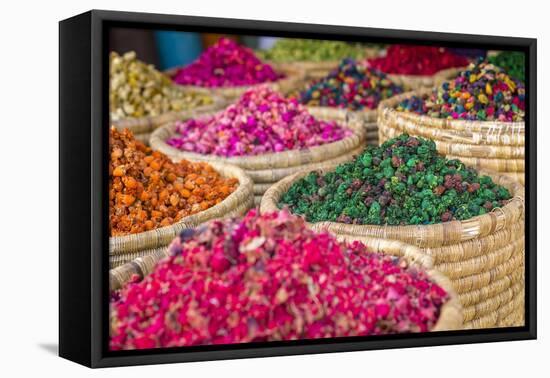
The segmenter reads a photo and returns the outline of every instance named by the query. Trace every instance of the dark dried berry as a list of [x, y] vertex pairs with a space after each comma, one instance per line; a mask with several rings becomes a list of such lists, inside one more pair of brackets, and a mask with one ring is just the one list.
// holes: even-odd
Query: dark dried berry
[[441, 221], [443, 222], [447, 222], [453, 219], [453, 214], [449, 211], [446, 212], [444, 212], [441, 216]]
[[478, 183], [472, 183], [474, 184], [469, 184], [467, 191], [470, 193], [472, 193], [476, 191], [480, 188], [480, 184]]
[[433, 192], [438, 196], [440, 196], [445, 192], [446, 188], [445, 186], [440, 185], [435, 188], [434, 188]]

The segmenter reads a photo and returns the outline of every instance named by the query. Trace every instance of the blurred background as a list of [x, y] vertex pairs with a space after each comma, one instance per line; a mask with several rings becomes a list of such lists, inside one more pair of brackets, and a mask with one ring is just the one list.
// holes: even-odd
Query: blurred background
[[121, 54], [130, 51], [135, 51], [140, 60], [155, 65], [159, 70], [164, 70], [178, 66], [187, 65], [197, 58], [204, 49], [212, 45], [222, 36], [236, 40], [241, 44], [254, 49], [269, 49], [278, 38], [270, 37], [243, 36], [188, 32], [170, 31], [161, 31], [127, 28], [112, 28], [110, 34], [110, 51], [115, 51]]
[[[109, 41], [110, 45], [109, 51], [115, 51], [121, 54], [130, 51], [135, 51], [140, 60], [154, 65], [161, 70], [187, 65], [197, 58], [204, 49], [214, 44], [222, 36], [236, 41], [255, 50], [271, 48], [278, 39], [277, 37], [232, 35], [171, 31], [162, 31], [128, 28], [111, 28]], [[477, 49], [449, 49], [457, 54], [470, 57], [486, 56], [486, 51]]]

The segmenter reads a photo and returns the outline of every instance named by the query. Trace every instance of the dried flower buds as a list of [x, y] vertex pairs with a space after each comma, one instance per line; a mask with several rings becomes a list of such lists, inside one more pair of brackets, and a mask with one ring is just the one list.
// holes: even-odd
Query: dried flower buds
[[386, 255], [371, 253], [361, 243], [341, 244], [328, 233], [316, 233], [306, 228], [303, 220], [284, 211], [261, 216], [253, 209], [242, 219], [215, 220], [198, 229], [184, 231], [169, 247], [172, 255], [159, 263], [153, 272], [142, 281], [130, 284], [114, 296], [111, 307], [111, 333], [110, 346], [111, 350], [140, 349], [199, 345], [358, 336], [430, 331], [437, 322], [441, 308], [448, 299], [447, 293], [430, 279], [423, 270], [410, 266], [403, 260]]
[[463, 71], [454, 79], [439, 86], [426, 98], [415, 96], [406, 99], [399, 104], [396, 109], [400, 111], [414, 112], [418, 114], [425, 114], [431, 117], [437, 118], [486, 121], [515, 122], [523, 121], [525, 116], [525, 85], [519, 80], [513, 78], [500, 68], [481, 59], [477, 64], [472, 63], [467, 69]]
[[313, 172], [295, 182], [281, 198], [279, 207], [288, 206], [293, 213], [304, 215], [309, 222], [331, 221], [345, 223], [382, 225], [431, 224], [456, 220], [464, 220], [486, 213], [494, 208], [503, 206], [511, 196], [507, 189], [494, 183], [489, 176], [480, 176], [473, 168], [468, 168], [458, 160], [449, 160], [438, 154], [434, 142], [423, 138], [409, 137], [406, 133], [401, 136], [388, 140], [379, 147], [370, 146], [353, 161], [339, 165], [335, 170], [322, 175], [318, 172]]
[[182, 111], [213, 103], [212, 98], [206, 95], [183, 90], [173, 85], [170, 79], [152, 66], [138, 60], [135, 52], [129, 52], [121, 56], [115, 52], [111, 52], [110, 59], [110, 105], [111, 119], [116, 121], [124, 118], [133, 117], [137, 118], [149, 116], [156, 116], [164, 113]]
[[318, 120], [308, 113], [306, 109], [298, 103], [296, 99], [288, 99], [266, 86], [249, 89], [235, 104], [214, 115], [193, 119], [178, 123], [176, 129], [177, 135], [167, 140], [167, 144], [180, 150], [205, 154], [211, 154], [228, 157], [250, 155], [258, 155], [266, 153], [306, 148], [336, 141], [352, 134], [352, 132], [333, 121], [328, 122]]
[[204, 87], [229, 87], [250, 85], [275, 81], [283, 77], [283, 75], [276, 73], [272, 67], [268, 64], [263, 63], [256, 57], [251, 49], [239, 45], [231, 39], [224, 38], [220, 38], [217, 43], [204, 51], [194, 62], [178, 71], [173, 79], [175, 83], [182, 85], [190, 85]]
[[377, 69], [383, 72], [391, 74], [418, 75], [432, 75], [443, 69], [454, 67], [460, 67], [468, 65], [468, 60], [464, 57], [457, 55], [445, 48], [440, 47], [399, 45], [393, 45], [388, 48], [385, 56], [380, 58], [370, 59], [368, 62], [369, 66]]
[[383, 73], [374, 69], [368, 68], [364, 65], [358, 63], [351, 59], [345, 59], [340, 62], [339, 66], [323, 78], [308, 85], [298, 94], [298, 99], [300, 103], [311, 106], [322, 106], [335, 107], [353, 110], [370, 109], [376, 109], [380, 101], [388, 98], [403, 92], [403, 88], [394, 83]]

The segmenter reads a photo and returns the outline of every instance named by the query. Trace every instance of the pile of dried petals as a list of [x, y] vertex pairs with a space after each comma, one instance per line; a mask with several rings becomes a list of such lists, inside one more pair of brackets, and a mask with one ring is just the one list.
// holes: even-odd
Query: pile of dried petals
[[224, 179], [208, 163], [192, 163], [185, 160], [175, 163], [158, 151], [153, 152], [141, 142], [135, 140], [131, 132], [127, 130], [120, 132], [113, 127], [110, 131], [110, 142], [109, 187], [111, 236], [116, 236], [137, 233], [173, 224], [184, 217], [201, 211], [216, 205], [237, 188], [237, 179]]
[[238, 101], [217, 114], [179, 122], [176, 127], [177, 135], [167, 140], [168, 144], [180, 150], [205, 154], [213, 154], [226, 157], [252, 155], [306, 148], [336, 141], [352, 134], [351, 130], [343, 127], [333, 121], [320, 121], [307, 112], [305, 108], [294, 99], [288, 99], [266, 86], [261, 86], [256, 88], [248, 89]]
[[368, 61], [369, 66], [377, 69], [383, 72], [393, 74], [416, 75], [432, 75], [443, 69], [454, 67], [459, 67], [468, 65], [468, 61], [465, 57], [457, 55], [442, 47], [403, 45], [393, 45], [388, 48], [384, 57], [372, 59]]
[[217, 43], [205, 50], [194, 62], [178, 71], [172, 80], [179, 85], [189, 85], [205, 87], [229, 87], [250, 85], [268, 82], [272, 82], [280, 79], [283, 75], [277, 74], [270, 65], [263, 63], [256, 57], [251, 49], [241, 46], [232, 40], [225, 38], [220, 38]]
[[303, 220], [284, 211], [260, 215], [253, 209], [242, 219], [216, 220], [196, 230], [186, 229], [169, 246], [171, 256], [160, 262], [152, 273], [142, 281], [129, 284], [111, 304], [111, 350], [140, 349], [197, 345], [358, 336], [429, 331], [437, 323], [442, 305], [448, 300], [447, 292], [430, 280], [425, 272], [395, 257], [369, 252], [362, 243], [340, 244], [329, 233], [316, 233], [306, 228]]

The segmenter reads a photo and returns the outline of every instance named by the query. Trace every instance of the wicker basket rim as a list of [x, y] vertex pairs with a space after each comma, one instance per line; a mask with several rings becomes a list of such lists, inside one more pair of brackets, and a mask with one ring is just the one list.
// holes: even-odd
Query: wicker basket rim
[[312, 113], [312, 115], [323, 112], [330, 116], [331, 115], [335, 117], [346, 119], [350, 117], [356, 117], [361, 118], [365, 122], [373, 122], [377, 120], [378, 114], [377, 109], [373, 109], [351, 110], [344, 108], [340, 108], [324, 106], [311, 106], [305, 105], [306, 109]]
[[[295, 68], [286, 68], [277, 70], [276, 71], [277, 73], [286, 75], [275, 80], [248, 85], [243, 85], [219, 87], [210, 87], [191, 85], [183, 85], [173, 82], [174, 86], [188, 90], [194, 90], [200, 92], [209, 93], [215, 92], [223, 94], [226, 91], [230, 92], [237, 91], [245, 91], [252, 88], [263, 86], [278, 85], [282, 83], [290, 83], [303, 78], [304, 74], [302, 70]], [[179, 70], [186, 66], [179, 66], [164, 71], [164, 73], [172, 80]]]
[[[418, 231], [421, 229], [436, 229], [454, 227], [458, 222], [467, 233], [475, 224], [479, 224], [484, 219], [491, 217], [497, 210], [490, 213], [479, 215], [463, 221], [458, 220], [442, 223], [426, 225], [363, 225], [345, 224], [346, 229], [358, 231], [366, 228], [387, 230], [390, 229], [411, 230]], [[277, 209], [277, 205], [272, 198], [272, 193], [280, 187], [294, 182], [312, 172], [317, 171], [324, 173], [334, 170], [339, 165], [329, 165], [299, 172], [298, 172], [279, 181], [269, 188], [264, 195], [260, 207], [262, 213]], [[513, 196], [509, 202], [502, 208], [498, 208], [501, 212], [503, 208], [512, 209], [512, 204], [520, 204], [522, 209], [524, 205], [524, 187], [520, 184], [509, 177], [496, 174], [491, 172], [480, 170], [479, 173], [488, 175], [492, 178], [498, 177], [503, 181], [512, 189]], [[306, 222], [311, 226], [328, 228], [344, 224], [338, 222], [324, 221], [311, 224], [313, 223]], [[438, 231], [443, 233], [446, 231]]]
[[385, 100], [381, 101], [378, 107], [378, 114], [380, 118], [384, 114], [390, 117], [401, 118], [414, 121], [424, 127], [434, 127], [429, 124], [437, 124], [447, 129], [451, 129], [455, 126], [459, 125], [463, 128], [467, 128], [485, 130], [491, 130], [497, 128], [518, 130], [520, 132], [525, 130], [525, 121], [515, 122], [489, 121], [450, 120], [434, 118], [430, 116], [407, 112], [398, 112], [394, 106], [397, 103], [413, 96], [425, 97], [432, 92], [432, 89], [426, 88], [421, 88], [416, 90], [410, 91], [397, 95]]
[[[384, 239], [374, 238], [369, 238], [372, 239], [364, 244], [368, 247], [375, 248], [371, 251], [375, 253], [385, 249], [388, 245], [392, 245], [391, 249], [398, 252], [389, 254], [403, 259], [413, 266], [419, 266], [424, 270], [432, 282], [444, 289], [447, 293], [449, 298], [443, 305], [440, 310], [440, 315], [435, 325], [430, 331], [434, 332], [441, 331], [460, 329], [463, 323], [463, 312], [458, 295], [454, 289], [450, 280], [438, 271], [432, 268], [432, 261], [430, 257], [421, 253], [420, 249], [402, 242], [393, 240], [389, 241]], [[132, 275], [130, 272], [148, 275], [153, 268], [153, 261], [159, 262], [163, 256], [167, 256], [166, 252], [158, 252], [153, 255], [144, 257], [139, 257], [127, 263], [110, 270], [110, 281], [111, 289], [118, 289], [125, 283], [120, 280], [129, 280]]]
[[[181, 117], [186, 117], [190, 115], [197, 114], [204, 112], [219, 110], [226, 105], [226, 100], [221, 96], [213, 93], [209, 94], [213, 101], [212, 103], [203, 105], [193, 108], [177, 112], [175, 111], [166, 112], [155, 116], [135, 117], [129, 117], [118, 120], [111, 120], [110, 123], [119, 129], [127, 128], [130, 130], [137, 128], [151, 128], [157, 125], [165, 123], [168, 119], [177, 119]], [[186, 89], [181, 89], [186, 92]]]
[[[193, 152], [182, 151], [171, 146], [166, 143], [166, 139], [175, 134], [176, 121], [172, 121], [158, 127], [151, 135], [150, 140], [150, 144], [153, 149], [160, 150], [170, 156], [192, 160], [209, 161], [217, 161], [222, 158], [226, 163], [235, 165], [262, 166], [266, 166], [268, 162], [284, 160], [297, 162], [293, 165], [299, 165], [300, 160], [297, 156], [303, 156], [320, 153], [329, 150], [339, 151], [344, 143], [352, 143], [347, 149], [352, 149], [360, 144], [364, 140], [366, 131], [359, 124], [360, 120], [350, 120], [340, 124], [353, 132], [347, 137], [333, 142], [301, 149], [272, 152], [259, 155], [227, 157], [210, 154], [201, 154]], [[217, 112], [208, 112], [200, 115], [196, 118], [210, 117]]]
[[414, 80], [428, 79], [432, 79], [440, 77], [445, 77], [448, 75], [465, 70], [468, 66], [463, 66], [461, 67], [450, 67], [442, 69], [430, 75], [422, 74], [407, 74], [389, 73], [385, 73], [389, 78], [394, 77], [407, 79]]

